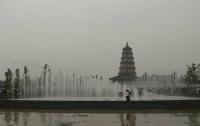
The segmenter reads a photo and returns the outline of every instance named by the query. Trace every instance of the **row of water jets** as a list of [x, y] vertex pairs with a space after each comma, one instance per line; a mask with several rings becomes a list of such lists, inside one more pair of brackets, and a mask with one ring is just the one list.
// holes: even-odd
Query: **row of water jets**
[[[45, 64], [42, 72], [40, 76], [39, 77], [31, 78], [29, 75], [28, 70], [25, 66], [24, 71], [24, 75], [23, 79], [20, 80], [19, 93], [19, 97], [17, 98], [36, 98], [53, 97], [51, 98], [60, 97], [116, 97], [123, 96], [121, 92], [125, 92], [127, 88], [128, 89], [133, 91], [135, 96], [138, 96], [138, 89], [147, 89], [153, 87], [158, 87], [158, 85], [164, 85], [167, 82], [163, 82], [163, 84], [159, 81], [157, 82], [153, 80], [154, 81], [148, 81], [140, 80], [134, 83], [135, 84], [129, 83], [122, 84], [120, 83], [114, 84], [107, 79], [100, 75], [81, 75], [73, 73], [74, 74], [64, 74], [60, 71], [56, 74], [52, 72], [50, 67], [46, 64]], [[170, 84], [176, 81], [173, 79], [168, 79]], [[176, 83], [172, 84], [174, 86], [175, 84]], [[13, 88], [14, 90], [14, 85]], [[148, 96], [150, 95], [145, 95]]]
[[118, 96], [118, 91], [119, 93], [121, 89], [120, 85], [113, 84], [109, 81], [101, 76], [97, 75], [84, 76], [77, 74], [74, 73], [70, 75], [63, 75], [61, 71], [57, 74], [52, 74], [50, 67], [46, 64], [40, 77], [31, 80], [29, 76], [21, 81], [22, 85], [20, 88], [20, 98], [31, 98], [52, 97], [114, 97]]

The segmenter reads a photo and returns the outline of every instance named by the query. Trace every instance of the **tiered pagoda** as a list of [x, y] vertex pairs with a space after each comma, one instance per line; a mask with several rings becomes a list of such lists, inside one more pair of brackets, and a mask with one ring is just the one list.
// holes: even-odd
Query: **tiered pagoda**
[[132, 49], [133, 48], [129, 47], [128, 42], [125, 47], [123, 49], [120, 65], [118, 76], [117, 76], [110, 78], [111, 81], [116, 82], [131, 82], [136, 80], [135, 64], [133, 54]]

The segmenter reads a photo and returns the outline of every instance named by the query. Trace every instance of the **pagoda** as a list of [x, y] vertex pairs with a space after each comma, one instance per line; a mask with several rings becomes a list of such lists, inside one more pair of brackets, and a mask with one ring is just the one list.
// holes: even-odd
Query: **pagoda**
[[119, 70], [118, 76], [117, 76], [110, 78], [109, 79], [113, 82], [131, 82], [136, 80], [135, 64], [133, 54], [131, 46], [130, 48], [127, 42], [126, 45], [123, 49], [120, 65]]

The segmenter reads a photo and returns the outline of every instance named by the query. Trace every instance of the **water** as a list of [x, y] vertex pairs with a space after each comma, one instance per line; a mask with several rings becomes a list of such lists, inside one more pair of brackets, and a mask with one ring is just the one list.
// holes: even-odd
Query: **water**
[[52, 112], [30, 111], [24, 111], [26, 112], [18, 111], [14, 111], [0, 110], [0, 125], [3, 126], [200, 126], [200, 113], [191, 112], [183, 113], [159, 113], [139, 112], [105, 112], [101, 113], [97, 112], [87, 113], [79, 111], [73, 112], [61, 112], [63, 113], [56, 112]]

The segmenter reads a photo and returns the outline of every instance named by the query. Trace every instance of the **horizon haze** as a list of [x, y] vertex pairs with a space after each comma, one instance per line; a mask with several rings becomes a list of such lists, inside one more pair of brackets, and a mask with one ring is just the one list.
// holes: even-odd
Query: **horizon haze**
[[41, 72], [42, 68], [45, 63], [51, 65], [57, 69], [66, 72], [77, 72], [89, 74], [98, 74], [110, 77], [117, 75], [119, 68], [122, 50], [128, 42], [133, 51], [137, 75], [141, 75], [145, 72], [149, 73], [168, 74], [175, 71], [179, 74], [184, 74], [186, 71], [186, 65], [190, 65], [192, 62], [196, 63], [200, 63], [200, 18], [199, 14], [200, 10], [200, 0], [191, 0], [193, 1], [183, 0], [164, 1], [158, 0], [129, 0], [125, 1], [119, 0], [86, 0], [82, 1], [62, 0], [19, 0], [15, 1], [9, 0], [0, 0], [0, 78], [4, 78], [4, 73], [8, 67], [12, 68], [21, 67], [27, 64], [31, 72], [37, 74]]

